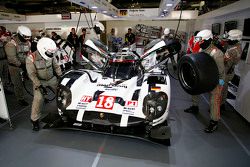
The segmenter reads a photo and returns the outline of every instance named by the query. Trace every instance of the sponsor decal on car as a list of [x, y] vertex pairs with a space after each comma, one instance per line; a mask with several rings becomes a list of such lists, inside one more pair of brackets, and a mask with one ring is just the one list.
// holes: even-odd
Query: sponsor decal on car
[[126, 85], [122, 85], [108, 84], [97, 84], [97, 86], [108, 87], [112, 88], [115, 87], [120, 87], [127, 88], [127, 86]]
[[134, 107], [124, 107], [123, 109], [123, 113], [121, 114], [134, 115], [135, 109]]
[[80, 102], [78, 102], [76, 108], [79, 109], [86, 109], [87, 105], [92, 101], [92, 96], [83, 95], [81, 99], [80, 98]]
[[82, 96], [82, 97], [80, 101], [83, 102], [88, 102], [88, 103], [92, 101], [92, 97], [91, 96], [87, 96], [86, 95]]
[[119, 89], [115, 88], [106, 88], [103, 90], [110, 91], [117, 91]]
[[138, 101], [126, 101], [125, 106], [128, 107], [137, 107], [138, 105]]
[[151, 87], [151, 91], [160, 91], [161, 89], [161, 87]]
[[95, 107], [98, 108], [112, 110], [115, 102], [116, 97], [114, 96], [108, 96], [100, 95], [98, 98], [97, 102]]
[[86, 109], [88, 104], [89, 103], [79, 102], [78, 103], [76, 107], [76, 109]]

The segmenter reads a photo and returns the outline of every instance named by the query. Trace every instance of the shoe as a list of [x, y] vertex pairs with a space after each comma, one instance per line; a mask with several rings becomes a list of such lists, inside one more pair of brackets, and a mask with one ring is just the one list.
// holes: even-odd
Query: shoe
[[210, 120], [210, 122], [207, 128], [206, 128], [203, 130], [207, 133], [211, 133], [215, 131], [216, 129], [217, 131], [218, 125], [218, 121], [216, 121]]
[[39, 131], [40, 130], [39, 121], [40, 120], [32, 121], [31, 119], [32, 126], [33, 126], [32, 130], [35, 131]]
[[189, 113], [194, 113], [194, 114], [199, 112], [199, 107], [197, 106], [192, 106], [184, 110], [184, 112]]
[[24, 100], [18, 100], [18, 103], [22, 106], [28, 106], [30, 104]]

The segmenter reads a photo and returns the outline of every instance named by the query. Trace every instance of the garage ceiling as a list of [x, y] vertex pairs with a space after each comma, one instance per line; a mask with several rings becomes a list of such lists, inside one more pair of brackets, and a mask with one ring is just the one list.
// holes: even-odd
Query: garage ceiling
[[[72, 12], [81, 12], [84, 8], [70, 2], [66, 0], [0, 0], [0, 11], [2, 12], [22, 14], [28, 15], [45, 14], [54, 14]], [[199, 0], [183, 0], [183, 10], [192, 10], [196, 9], [199, 10], [199, 14], [203, 14], [205, 13], [229, 4], [239, 0], [207, 0], [203, 1]], [[107, 0], [119, 9], [144, 8], [158, 8], [161, 0]], [[175, 10], [180, 10], [180, 5], [175, 8]]]

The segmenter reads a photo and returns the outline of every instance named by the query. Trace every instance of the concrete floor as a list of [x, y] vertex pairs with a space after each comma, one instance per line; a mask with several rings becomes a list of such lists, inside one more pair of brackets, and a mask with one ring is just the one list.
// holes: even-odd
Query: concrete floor
[[[202, 131], [209, 121], [208, 105], [206, 95], [201, 98], [200, 109], [200, 113], [196, 115], [184, 113], [183, 110], [191, 104], [191, 96], [185, 93], [181, 88], [178, 82], [172, 80], [172, 93], [170, 119], [172, 133], [171, 146], [169, 147], [141, 140], [114, 136], [90, 133], [80, 131], [44, 129], [38, 132], [32, 132], [29, 120], [30, 112], [30, 106], [23, 108], [17, 105], [13, 95], [7, 97], [8, 105], [10, 112], [12, 122], [15, 127], [13, 130], [9, 129], [8, 124], [4, 123], [0, 124], [0, 166], [5, 167], [78, 167], [140, 167], [224, 167], [250, 167], [250, 126], [246, 121], [229, 106], [227, 106], [227, 112], [223, 112], [218, 131], [212, 134], [207, 134]], [[56, 108], [54, 103], [49, 103], [44, 108], [44, 115], [49, 112], [55, 112]], [[27, 95], [31, 104], [32, 98]]]

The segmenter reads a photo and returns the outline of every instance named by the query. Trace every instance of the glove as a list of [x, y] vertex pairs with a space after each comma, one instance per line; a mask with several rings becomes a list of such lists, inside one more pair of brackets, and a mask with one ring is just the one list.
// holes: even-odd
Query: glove
[[219, 79], [219, 85], [222, 86], [223, 86], [225, 82], [224, 81], [223, 79]]
[[48, 93], [45, 87], [41, 85], [38, 87], [42, 95], [47, 95]]

